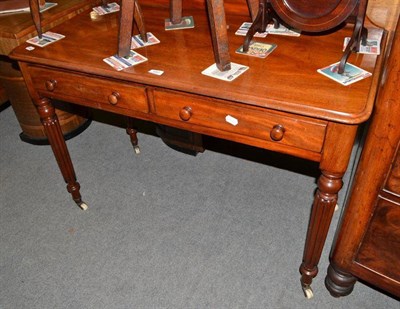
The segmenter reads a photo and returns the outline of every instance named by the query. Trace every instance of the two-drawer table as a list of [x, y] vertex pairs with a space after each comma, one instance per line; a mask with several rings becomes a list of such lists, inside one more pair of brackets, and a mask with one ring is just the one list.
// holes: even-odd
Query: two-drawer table
[[[286, 37], [269, 35], [264, 41], [277, 44], [277, 48], [265, 59], [243, 56], [234, 52], [243, 42], [243, 37], [233, 35], [242, 22], [250, 20], [246, 12], [227, 17], [231, 61], [249, 66], [249, 70], [232, 82], [220, 81], [200, 73], [214, 62], [206, 10], [196, 9], [185, 11], [186, 15], [193, 15], [196, 25], [194, 29], [179, 31], [164, 31], [164, 19], [170, 15], [167, 8], [142, 5], [147, 29], [160, 39], [162, 43], [137, 50], [148, 58], [147, 62], [119, 72], [107, 65], [103, 59], [116, 53], [118, 29], [117, 15], [113, 14], [94, 19], [86, 12], [54, 28], [54, 32], [64, 34], [65, 38], [51, 45], [31, 51], [26, 50], [27, 44], [23, 44], [14, 50], [11, 57], [18, 60], [31, 95], [34, 100], [68, 189], [77, 205], [82, 205], [80, 186], [76, 179], [74, 170], [51, 100], [57, 99], [189, 131], [230, 140], [319, 162], [321, 172], [311, 212], [302, 263], [300, 267], [302, 286], [308, 296], [312, 294], [310, 283], [319, 271], [317, 267], [337, 200], [359, 125], [369, 119], [372, 110], [381, 68], [381, 58], [374, 55], [351, 55], [350, 62], [373, 73], [373, 76], [349, 86], [343, 86], [317, 73], [318, 69], [336, 62], [340, 59], [344, 37], [351, 35], [351, 27], [345, 28], [333, 33], [317, 36]], [[164, 74], [159, 76], [148, 73], [152, 69], [163, 70]]]

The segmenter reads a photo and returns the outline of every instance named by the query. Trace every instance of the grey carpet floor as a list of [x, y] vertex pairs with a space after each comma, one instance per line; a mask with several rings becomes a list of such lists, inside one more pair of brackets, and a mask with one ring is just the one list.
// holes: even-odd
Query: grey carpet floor
[[69, 195], [49, 147], [31, 145], [20, 141], [18, 135], [21, 131], [11, 107], [0, 112], [0, 308], [144, 308], [400, 308], [398, 301], [359, 282], [350, 296], [338, 299], [331, 297], [324, 285], [329, 250], [340, 211], [336, 212], [320, 264], [320, 272], [313, 284], [315, 298], [306, 300], [300, 287], [298, 267], [301, 261], [306, 230], [318, 170], [316, 164], [230, 143], [208, 139], [208, 150], [194, 157], [177, 151], [167, 146], [156, 136], [147, 132], [139, 134], [141, 154], [136, 156], [123, 129], [106, 123], [94, 121], [86, 131], [67, 142], [80, 184], [83, 198], [90, 207], [85, 213], [75, 205]]

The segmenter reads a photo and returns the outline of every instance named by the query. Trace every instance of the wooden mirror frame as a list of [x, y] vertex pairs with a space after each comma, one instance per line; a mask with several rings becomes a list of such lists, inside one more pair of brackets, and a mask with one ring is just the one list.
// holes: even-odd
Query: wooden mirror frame
[[268, 0], [276, 13], [284, 22], [293, 27], [302, 31], [313, 32], [322, 32], [334, 28], [344, 22], [355, 10], [360, 0]]

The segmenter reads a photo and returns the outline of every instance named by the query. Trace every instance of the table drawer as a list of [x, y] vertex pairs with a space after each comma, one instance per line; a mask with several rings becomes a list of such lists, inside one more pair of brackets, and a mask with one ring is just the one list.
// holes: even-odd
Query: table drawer
[[148, 106], [145, 88], [139, 85], [126, 84], [119, 81], [89, 77], [84, 75], [60, 71], [54, 71], [50, 69], [45, 69], [37, 67], [29, 67], [30, 74], [33, 84], [37, 92], [42, 93], [51, 98], [55, 98], [77, 103], [83, 104], [97, 108], [103, 108], [107, 110], [114, 110], [127, 109], [141, 112], [148, 113]]
[[300, 116], [288, 115], [284, 113], [253, 107], [221, 100], [215, 100], [193, 95], [182, 94], [178, 92], [154, 90], [154, 98], [155, 112], [159, 116], [179, 121], [201, 126], [225, 131], [260, 139], [264, 141], [279, 143], [283, 145], [291, 146], [315, 152], [321, 151], [325, 136], [326, 122], [307, 118]]

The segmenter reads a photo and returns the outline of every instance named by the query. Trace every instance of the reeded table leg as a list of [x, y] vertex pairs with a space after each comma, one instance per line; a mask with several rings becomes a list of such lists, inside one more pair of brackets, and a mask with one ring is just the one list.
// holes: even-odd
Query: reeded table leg
[[313, 293], [311, 287], [312, 279], [318, 274], [318, 264], [329, 228], [332, 216], [337, 202], [338, 192], [342, 186], [342, 175], [335, 175], [325, 171], [322, 171], [322, 175], [318, 178], [318, 188], [314, 200], [307, 235], [303, 258], [303, 261], [300, 267], [302, 288], [307, 298], [313, 297]]
[[82, 201], [80, 191], [80, 186], [76, 179], [76, 177], [72, 162], [67, 148], [55, 110], [50, 100], [46, 98], [44, 98], [37, 100], [33, 100], [36, 107], [50, 144], [64, 179], [67, 184], [67, 189], [78, 206], [84, 210], [85, 210], [89, 207]]
[[337, 203], [338, 193], [342, 186], [342, 178], [346, 171], [351, 155], [358, 127], [354, 125], [346, 125], [329, 121], [326, 131], [324, 146], [321, 153], [320, 168], [322, 173], [318, 180], [318, 187], [314, 197], [307, 234], [302, 263], [300, 267], [302, 288], [307, 298], [311, 298], [313, 294], [311, 287], [312, 279], [318, 274], [318, 264], [329, 229], [332, 217]]

